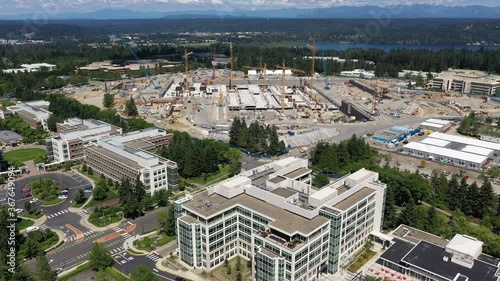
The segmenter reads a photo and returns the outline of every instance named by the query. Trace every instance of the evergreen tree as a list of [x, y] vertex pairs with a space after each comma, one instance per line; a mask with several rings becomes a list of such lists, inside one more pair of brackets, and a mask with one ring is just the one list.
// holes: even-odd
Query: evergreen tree
[[404, 210], [402, 211], [400, 220], [402, 224], [406, 224], [406, 225], [414, 227], [419, 223], [418, 220], [418, 211], [417, 211], [415, 203], [413, 199], [410, 199], [406, 205]]
[[318, 188], [320, 188], [330, 183], [329, 179], [322, 173], [320, 173], [314, 177], [312, 183], [312, 185]]
[[130, 100], [126, 102], [125, 109], [125, 114], [128, 116], [137, 116], [139, 115], [137, 107], [135, 103], [135, 102], [131, 96], [130, 99]]
[[475, 215], [476, 211], [478, 207], [479, 189], [476, 182], [475, 182], [471, 184], [470, 184], [467, 189], [465, 193], [465, 197], [462, 204], [462, 211], [467, 215]]
[[248, 141], [249, 139], [249, 129], [247, 126], [245, 121], [243, 119], [241, 133], [237, 143], [237, 146], [243, 148], [247, 148], [249, 143]]
[[56, 281], [57, 279], [57, 275], [51, 268], [47, 259], [45, 255], [41, 255], [37, 257], [37, 267], [36, 280], [39, 281]]
[[154, 274], [153, 270], [142, 264], [134, 268], [134, 269], [130, 274], [130, 280], [133, 281], [159, 281], [160, 279]]
[[106, 93], [103, 98], [103, 105], [105, 108], [112, 109], [114, 106], [114, 94], [110, 94]]
[[438, 231], [440, 227], [440, 224], [436, 209], [434, 205], [428, 209], [427, 217], [425, 225], [425, 230], [430, 233], [436, 234]]
[[269, 146], [268, 153], [272, 155], [274, 155], [281, 151], [280, 148], [279, 142], [279, 138], [276, 127], [274, 124], [271, 128], [270, 126], [269, 135]]
[[347, 144], [343, 142], [341, 142], [338, 146], [338, 157], [339, 165], [341, 168], [347, 166], [351, 163], [350, 157], [348, 149]]
[[232, 160], [229, 165], [229, 171], [230, 177], [231, 177], [240, 173], [241, 169], [241, 162], [238, 160]]
[[450, 180], [448, 184], [448, 189], [449, 191], [446, 197], [446, 200], [450, 209], [450, 210], [454, 211], [461, 208], [463, 191], [464, 192], [458, 182], [458, 177], [455, 173]]
[[477, 209], [476, 215], [477, 217], [482, 218], [487, 215], [494, 215], [496, 197], [492, 187], [491, 183], [488, 179], [484, 179], [483, 183], [479, 192], [479, 195], [477, 199], [477, 206], [476, 211]]
[[232, 145], [238, 145], [238, 141], [242, 131], [242, 124], [239, 118], [238, 117], [234, 117], [229, 134], [230, 139], [229, 142]]
[[387, 187], [386, 192], [385, 204], [384, 215], [384, 229], [393, 229], [396, 225], [397, 221], [396, 210], [396, 204], [395, 204], [393, 188], [391, 187]]

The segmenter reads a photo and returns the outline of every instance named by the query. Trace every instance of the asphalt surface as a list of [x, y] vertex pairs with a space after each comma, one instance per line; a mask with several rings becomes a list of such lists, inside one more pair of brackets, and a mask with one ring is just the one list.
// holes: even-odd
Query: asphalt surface
[[163, 258], [162, 256], [154, 253], [144, 256], [133, 256], [124, 250], [114, 253], [113, 256], [115, 262], [113, 265], [114, 268], [123, 273], [127, 275], [131, 273], [136, 267], [140, 265], [144, 265], [149, 268], [153, 270], [155, 275], [161, 280], [174, 281], [177, 276], [166, 272], [160, 271], [156, 269], [156, 261]]

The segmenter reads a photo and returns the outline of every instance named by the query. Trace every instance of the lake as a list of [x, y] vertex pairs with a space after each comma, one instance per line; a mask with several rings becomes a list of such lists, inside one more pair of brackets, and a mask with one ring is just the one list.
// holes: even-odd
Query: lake
[[[335, 44], [323, 43], [321, 44], [317, 44], [316, 48], [320, 50], [334, 50], [341, 51], [346, 50], [352, 48], [357, 48], [366, 50], [371, 48], [383, 50], [387, 52], [392, 50], [405, 49], [413, 50], [422, 49], [437, 51], [445, 49], [455, 49], [459, 50], [464, 48], [469, 50], [476, 51], [483, 47], [486, 49], [500, 50], [500, 45], [474, 46], [461, 45], [456, 46], [452, 45], [407, 45], [385, 44]], [[307, 45], [299, 45], [294, 47], [302, 48], [301, 47], [305, 48]]]

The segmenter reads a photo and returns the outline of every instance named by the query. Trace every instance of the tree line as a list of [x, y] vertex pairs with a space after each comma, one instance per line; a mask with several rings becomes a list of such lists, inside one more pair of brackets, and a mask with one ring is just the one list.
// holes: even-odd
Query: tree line
[[244, 119], [240, 121], [240, 118], [236, 117], [233, 120], [229, 134], [230, 139], [229, 144], [245, 149], [253, 153], [263, 153], [273, 155], [286, 150], [285, 142], [279, 140], [276, 125], [262, 125], [256, 121], [252, 122], [249, 127], [247, 125]]

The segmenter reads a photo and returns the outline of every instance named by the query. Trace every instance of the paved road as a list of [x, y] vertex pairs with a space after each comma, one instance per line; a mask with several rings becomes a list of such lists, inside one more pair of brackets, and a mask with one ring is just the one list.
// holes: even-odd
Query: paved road
[[120, 251], [112, 253], [115, 260], [113, 267], [123, 273], [128, 275], [138, 266], [142, 264], [149, 268], [153, 270], [155, 275], [161, 280], [174, 281], [177, 276], [170, 273], [157, 270], [155, 265], [157, 261], [163, 258], [161, 255], [154, 253], [149, 254], [145, 256], [133, 256], [126, 251], [122, 249], [116, 249]]

